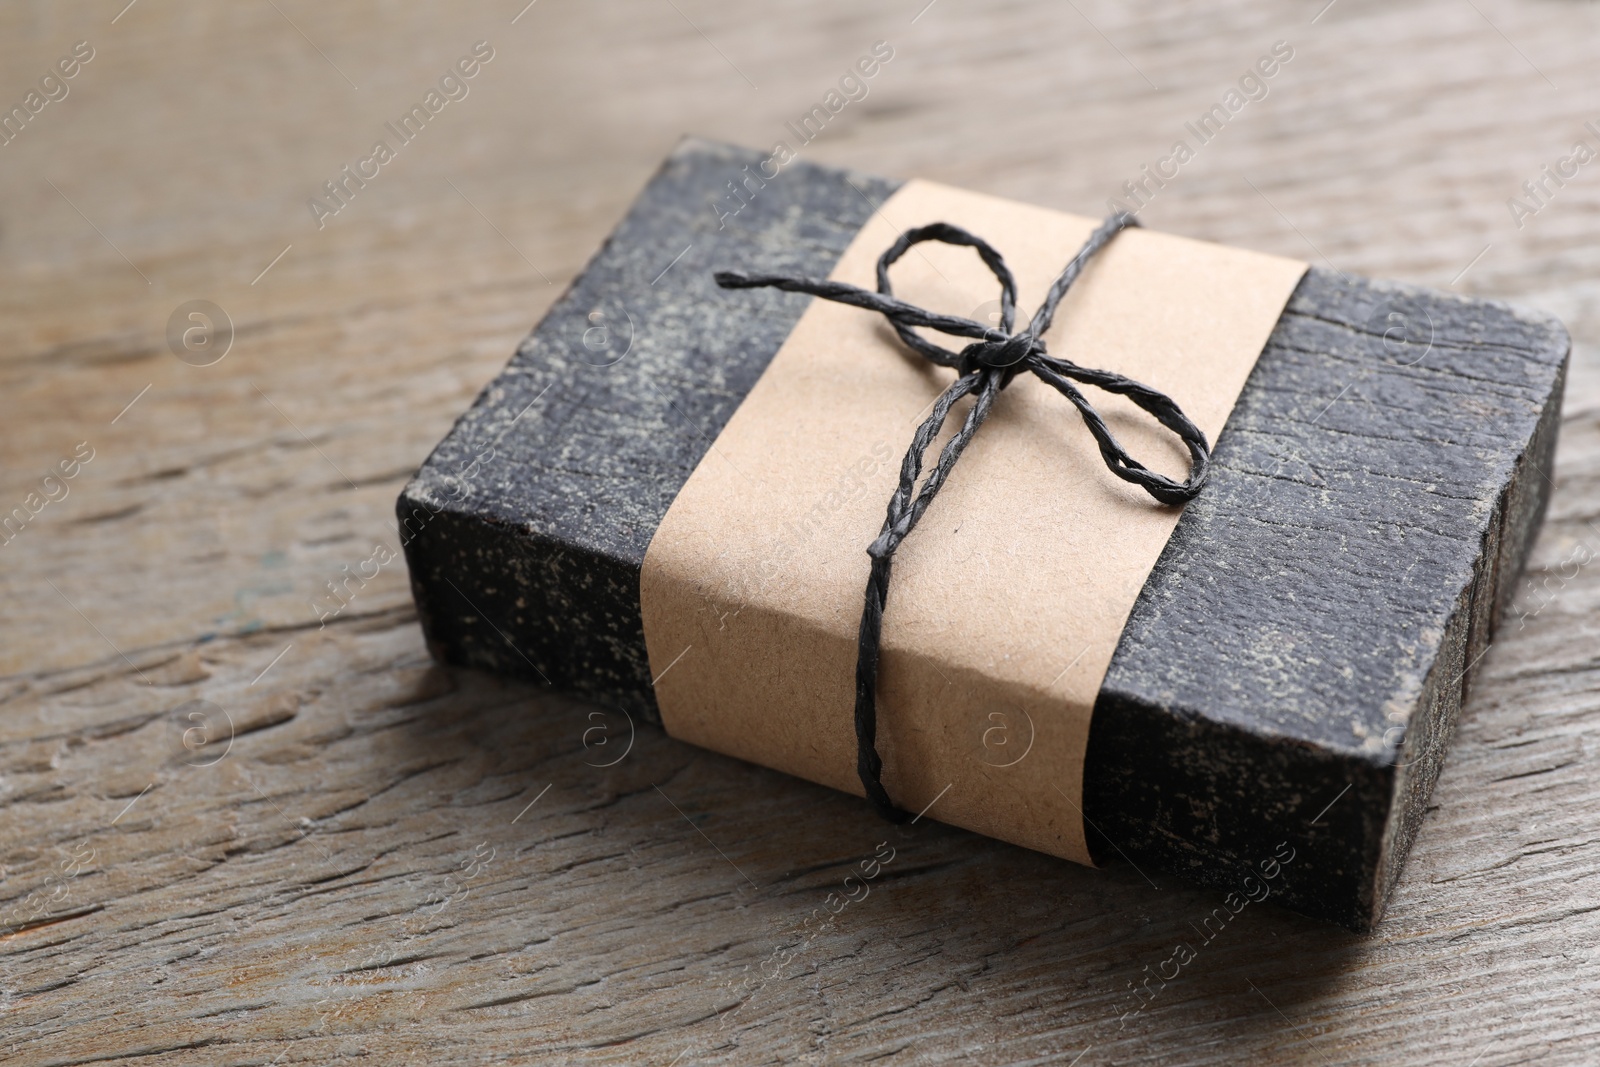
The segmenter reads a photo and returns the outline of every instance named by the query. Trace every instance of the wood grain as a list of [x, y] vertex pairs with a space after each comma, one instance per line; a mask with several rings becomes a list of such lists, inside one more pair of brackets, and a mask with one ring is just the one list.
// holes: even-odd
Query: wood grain
[[[522, 4], [166, 6], [143, 2], [12, 6], [0, 15], [0, 103], [15, 102], [78, 39], [97, 55], [0, 157], [0, 490], [9, 509], [82, 440], [96, 458], [0, 552], [0, 796], [0, 1045], [10, 1063], [320, 1063], [362, 1055], [403, 1062], [920, 1062], [1239, 1063], [1593, 1063], [1600, 1043], [1596, 645], [1600, 430], [1600, 172], [1588, 165], [1518, 230], [1505, 200], [1569, 151], [1600, 100], [1592, 7], [1541, 2], [1167, 6], [1000, 4], [871, 5], [551, 4]], [[807, 158], [960, 185], [1070, 210], [1094, 211], [1281, 38], [1296, 49], [1265, 100], [1253, 103], [1147, 209], [1150, 225], [1371, 274], [1530, 304], [1560, 315], [1576, 342], [1548, 519], [1511, 619], [1489, 650], [1387, 920], [1365, 939], [1252, 903], [1135, 1017], [1132, 991], [1218, 902], [1119, 865], [1091, 872], [932, 824], [885, 832], [845, 797], [677, 745], [646, 729], [612, 768], [628, 729], [537, 689], [430, 664], [400, 574], [388, 566], [323, 630], [307, 602], [394, 532], [391, 503], [405, 479], [599, 243], [681, 132], [765, 145], [879, 38], [897, 49], [870, 95], [806, 150]], [[322, 231], [304, 204], [478, 39], [494, 43], [496, 59]], [[167, 352], [167, 317], [191, 298], [223, 305], [238, 333], [224, 361], [197, 369]], [[862, 900], [806, 925], [887, 836], [894, 853]]]

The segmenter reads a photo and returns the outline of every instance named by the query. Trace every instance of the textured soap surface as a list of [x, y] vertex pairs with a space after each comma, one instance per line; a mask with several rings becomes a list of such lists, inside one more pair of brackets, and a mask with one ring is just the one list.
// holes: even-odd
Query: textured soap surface
[[[1292, 297], [1217, 445], [1214, 476], [1181, 521], [1131, 614], [1097, 704], [1086, 762], [1085, 810], [1123, 852], [1224, 888], [1238, 886], [1229, 866], [1266, 857], [1262, 842], [1274, 833], [1301, 851], [1288, 889], [1294, 906], [1363, 930], [1376, 922], [1438, 772], [1474, 663], [1491, 638], [1496, 608], [1504, 606], [1543, 513], [1569, 340], [1559, 323], [1495, 304], [1311, 269]], [[1140, 752], [1162, 751], [1162, 773], [1151, 776]]]
[[[1228, 889], [1282, 840], [1297, 850], [1275, 897], [1303, 911], [1363, 930], [1375, 922], [1423, 811], [1477, 654], [1489, 641], [1496, 605], [1506, 598], [1541, 516], [1568, 346], [1560, 324], [1495, 304], [1311, 269], [1290, 301], [1219, 442], [1211, 483], [1185, 514], [1138, 600], [1098, 699], [1085, 774], [1084, 809], [1101, 850]], [[397, 506], [420, 617], [434, 655], [448, 662], [517, 674], [654, 717], [638, 602], [638, 573], [651, 537], [674, 497], [806, 307], [808, 297], [763, 290], [730, 294], [715, 287], [710, 272], [728, 267], [826, 275], [862, 224], [898, 183], [795, 161], [730, 216], [729, 187], [760, 154], [689, 140], [664, 165], [604, 247], [409, 483]]]
[[732, 262], [825, 277], [873, 209], [899, 184], [795, 162], [730, 218], [728, 183], [764, 156], [701, 142], [686, 142], [659, 171], [605, 245], [423, 466], [400, 498], [399, 515], [419, 610], [436, 654], [448, 661], [523, 674], [654, 717], [638, 602], [638, 574], [651, 537], [674, 497], [804, 311], [807, 297], [766, 291], [732, 297], [712, 281], [711, 272]]

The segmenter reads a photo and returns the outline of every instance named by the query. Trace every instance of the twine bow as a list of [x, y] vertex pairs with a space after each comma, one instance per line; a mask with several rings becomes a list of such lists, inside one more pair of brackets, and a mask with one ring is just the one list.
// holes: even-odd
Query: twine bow
[[[1057, 278], [1026, 328], [1012, 333], [1016, 311], [1016, 284], [1000, 253], [979, 237], [949, 223], [935, 223], [906, 231], [879, 257], [876, 294], [842, 282], [768, 274], [716, 272], [715, 281], [723, 288], [769, 287], [808, 294], [882, 313], [908, 347], [934, 364], [959, 371], [914, 435], [880, 533], [867, 549], [871, 562], [858, 638], [855, 715], [859, 775], [867, 796], [880, 815], [893, 822], [904, 822], [910, 815], [893, 803], [881, 781], [882, 760], [876, 749], [876, 695], [882, 625], [894, 552], [923, 516], [1001, 392], [1021, 371], [1028, 371], [1064, 395], [1076, 407], [1113, 475], [1140, 486], [1161, 504], [1178, 505], [1196, 497], [1207, 475], [1210, 453], [1205, 436], [1170, 397], [1157, 390], [1117, 374], [1048, 356], [1043, 338], [1061, 300], [1088, 263], [1121, 230], [1139, 223], [1126, 212], [1112, 215], [1090, 237]], [[1002, 286], [999, 329], [966, 318], [929, 312], [893, 297], [887, 269], [915, 245], [926, 240], [973, 247]], [[1127, 453], [1074, 381], [1127, 397], [1182, 440], [1190, 453], [1189, 476], [1180, 483], [1153, 471]], [[916, 487], [926, 454], [956, 402], [970, 395], [976, 399], [919, 491]], [[955, 353], [915, 333], [913, 327], [927, 327], [950, 335], [978, 339]]]

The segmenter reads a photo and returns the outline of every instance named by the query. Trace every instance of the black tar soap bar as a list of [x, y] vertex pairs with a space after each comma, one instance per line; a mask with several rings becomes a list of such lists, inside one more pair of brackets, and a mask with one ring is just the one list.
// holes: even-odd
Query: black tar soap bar
[[[1502, 305], [1310, 268], [1290, 300], [1217, 443], [1208, 487], [1188, 506], [1133, 609], [1096, 704], [1085, 767], [1084, 810], [1096, 849], [1227, 889], [1285, 840], [1295, 850], [1275, 896], [1295, 909], [1364, 931], [1376, 923], [1422, 817], [1478, 656], [1489, 642], [1543, 514], [1569, 343], [1559, 322]], [[651, 181], [614, 234], [406, 486], [397, 511], [420, 619], [433, 654], [445, 662], [524, 676], [655, 717], [639, 604], [639, 573], [650, 539], [677, 493], [806, 308], [809, 297], [772, 291], [724, 293], [711, 278], [717, 268], [825, 277], [864, 222], [899, 183], [795, 161], [765, 183], [746, 182], [761, 154], [686, 140]]]

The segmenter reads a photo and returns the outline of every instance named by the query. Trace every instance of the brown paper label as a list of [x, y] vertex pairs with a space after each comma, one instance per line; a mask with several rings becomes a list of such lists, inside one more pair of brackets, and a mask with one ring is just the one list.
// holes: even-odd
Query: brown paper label
[[[1128, 615], [1180, 515], [1109, 473], [1077, 412], [1064, 397], [1025, 373], [1006, 389], [922, 521], [896, 554], [884, 623], [878, 742], [890, 795], [906, 810], [1088, 864], [1081, 809], [1082, 766], [1093, 705]], [[955, 375], [906, 350], [880, 314], [816, 299], [678, 495], [648, 547], [640, 583], [645, 636], [664, 726], [676, 738], [860, 795], [853, 713], [857, 633], [869, 563], [865, 549], [878, 533], [914, 428]], [[1132, 228], [1098, 254], [1063, 302], [1045, 339], [1051, 353], [1086, 366], [1113, 370], [1164, 390], [1214, 442], [1306, 264]], [[960, 225], [995, 245], [1017, 277], [1021, 324], [1099, 221], [915, 180], [894, 193], [855, 238], [830, 277], [875, 290], [875, 261], [902, 230], [940, 220]], [[928, 309], [997, 322], [998, 284], [971, 250], [924, 242], [892, 268], [896, 295]], [[1180, 479], [1187, 467], [1182, 445], [1130, 403], [1084, 387], [1119, 439], [1145, 464]], [[967, 341], [932, 335], [954, 351]]]

